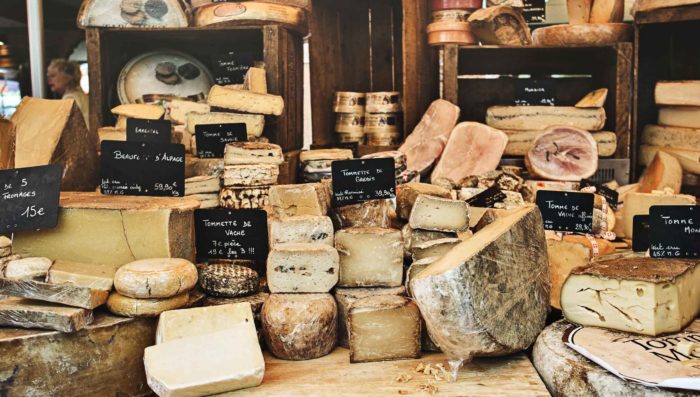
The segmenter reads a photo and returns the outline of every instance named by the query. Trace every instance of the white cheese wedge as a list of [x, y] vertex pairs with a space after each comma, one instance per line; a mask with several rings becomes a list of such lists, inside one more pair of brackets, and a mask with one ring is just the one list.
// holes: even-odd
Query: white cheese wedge
[[395, 229], [369, 228], [351, 228], [338, 231], [335, 236], [335, 246], [340, 257], [340, 272], [338, 285], [342, 287], [396, 287], [402, 285], [403, 273], [403, 242], [401, 232]]
[[196, 112], [189, 112], [186, 117], [187, 133], [194, 135], [196, 132], [196, 126], [202, 124], [218, 124], [241, 123], [246, 124], [247, 135], [258, 137], [262, 136], [265, 123], [264, 115], [250, 114], [246, 114], [219, 112], [202, 113]]
[[349, 348], [349, 342], [347, 324], [347, 320], [350, 307], [356, 301], [360, 299], [372, 296], [384, 295], [405, 296], [406, 292], [405, 287], [394, 287], [390, 288], [335, 288], [334, 294], [338, 307], [338, 345], [345, 348]]
[[60, 260], [56, 260], [48, 271], [47, 282], [54, 284], [59, 284], [66, 283], [84, 287], [100, 289], [111, 291], [113, 287], [114, 276], [120, 265], [89, 264]]
[[426, 195], [420, 195], [416, 200], [411, 212], [409, 220], [410, 226], [415, 229], [423, 229], [448, 232], [461, 232], [466, 231], [469, 227], [469, 206], [465, 201], [445, 199]]
[[659, 108], [659, 115], [658, 122], [660, 125], [690, 128], [700, 128], [700, 107], [682, 106], [674, 107], [663, 107]]
[[224, 156], [224, 161], [225, 165], [246, 165], [269, 164], [278, 165], [284, 163], [284, 158], [281, 147], [275, 144], [254, 142], [234, 142], [226, 145]]
[[328, 193], [324, 186], [320, 183], [306, 183], [308, 184], [285, 185], [272, 186], [270, 189], [270, 204], [272, 208], [272, 212], [275, 216], [283, 219], [287, 217], [305, 215], [326, 216], [330, 205]]
[[248, 113], [279, 116], [284, 112], [284, 101], [281, 96], [266, 94], [262, 94], [249, 91], [230, 89], [221, 86], [213, 85], [206, 100], [210, 106]]
[[4, 277], [11, 279], [21, 280], [24, 279], [28, 280], [35, 279], [44, 279], [53, 263], [53, 261], [47, 258], [41, 257], [29, 257], [31, 258], [26, 258], [9, 261], [5, 266]]
[[278, 244], [295, 243], [318, 244], [324, 244], [332, 246], [334, 243], [334, 233], [332, 221], [329, 217], [324, 216], [302, 215], [290, 217], [283, 219], [269, 219], [268, 223], [269, 237], [269, 243], [272, 248]]
[[202, 113], [209, 113], [211, 110], [210, 106], [204, 103], [200, 103], [182, 100], [172, 100], [169, 105], [169, 116], [171, 121], [175, 124], [183, 125], [187, 123], [187, 117], [190, 112]]
[[273, 293], [327, 293], [338, 283], [339, 259], [336, 249], [327, 245], [317, 244], [277, 244], [270, 252], [267, 262], [267, 280], [269, 289]]
[[166, 311], [160, 315], [156, 332], [156, 344], [166, 343], [175, 340], [185, 339], [190, 337], [211, 334], [230, 329], [238, 324], [253, 324], [253, 314], [250, 303], [237, 303], [217, 306], [191, 308], [185, 309]]

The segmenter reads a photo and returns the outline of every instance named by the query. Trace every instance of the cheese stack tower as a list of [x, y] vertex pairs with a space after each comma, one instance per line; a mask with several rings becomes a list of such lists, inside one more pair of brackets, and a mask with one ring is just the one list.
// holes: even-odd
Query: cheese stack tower
[[432, 0], [432, 22], [427, 26], [428, 44], [433, 45], [456, 44], [468, 45], [473, 44], [478, 44], [478, 41], [471, 32], [470, 25], [468, 21], [469, 17], [473, 12], [482, 7], [482, 0]]
[[198, 176], [185, 179], [185, 197], [196, 200], [200, 202], [200, 209], [204, 209], [215, 208], [219, 206], [219, 193], [221, 189], [221, 177], [214, 175], [210, 175], [206, 176]]
[[348, 149], [319, 149], [317, 150], [310, 150], [301, 152], [299, 159], [303, 182], [319, 182], [324, 179], [330, 179], [332, 176], [332, 162], [338, 160], [346, 160], [354, 158], [352, 150]]
[[261, 209], [268, 205], [270, 186], [276, 184], [279, 174], [279, 166], [284, 162], [284, 158], [281, 147], [274, 144], [250, 142], [238, 142], [227, 144], [225, 149], [223, 183], [224, 187], [221, 191], [219, 197], [219, 205], [224, 208], [237, 209], [247, 208], [252, 209]]
[[364, 132], [367, 144], [374, 146], [388, 146], [398, 144], [401, 139], [402, 129], [401, 104], [399, 92], [372, 92], [366, 94], [366, 102], [364, 120]]
[[355, 142], [364, 143], [364, 118], [366, 98], [365, 93], [351, 92], [336, 92], [334, 107], [334, 111], [336, 114], [336, 120], [335, 131], [338, 135], [338, 143], [344, 143]]

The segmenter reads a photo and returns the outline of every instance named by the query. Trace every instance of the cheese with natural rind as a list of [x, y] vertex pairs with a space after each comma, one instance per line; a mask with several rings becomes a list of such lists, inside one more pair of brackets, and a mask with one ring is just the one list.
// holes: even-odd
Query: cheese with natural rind
[[268, 257], [266, 274], [269, 289], [273, 293], [324, 293], [329, 291], [338, 283], [339, 265], [339, 257], [336, 249], [330, 246], [321, 244], [278, 244], [272, 248]]
[[411, 257], [412, 254], [415, 247], [427, 242], [440, 239], [456, 238], [458, 237], [457, 233], [451, 232], [444, 232], [418, 229], [414, 229], [407, 223], [402, 229], [402, 236], [404, 243], [404, 253], [406, 257]]
[[66, 306], [26, 299], [12, 298], [0, 299], [0, 326], [9, 327], [32, 328], [48, 329], [63, 332], [76, 332], [84, 328], [93, 321], [93, 315], [91, 310]]
[[655, 89], [655, 103], [658, 105], [683, 106], [700, 106], [700, 80], [688, 80], [684, 81], [657, 81]]
[[676, 194], [680, 193], [683, 180], [683, 171], [680, 162], [673, 156], [663, 151], [658, 151], [653, 161], [649, 164], [639, 180], [639, 186], [638, 191], [644, 193], [650, 193], [653, 191], [662, 191], [666, 189], [671, 189]]
[[337, 322], [338, 312], [336, 303], [332, 295], [325, 293], [321, 294], [272, 294], [264, 304], [262, 310], [261, 317], [263, 333], [267, 347], [274, 356], [286, 360], [308, 360], [318, 358], [329, 354], [336, 345], [337, 335]]
[[307, 31], [306, 20], [306, 14], [304, 10], [300, 8], [281, 4], [272, 4], [254, 1], [244, 1], [246, 2], [224, 3], [214, 3], [202, 6], [196, 9], [193, 22], [195, 26], [208, 26], [212, 25], [223, 26], [242, 26], [249, 25], [258, 26], [262, 24], [277, 24], [303, 33]]
[[448, 252], [463, 240], [456, 238], [447, 238], [443, 239], [439, 239], [426, 242], [419, 244], [413, 246], [412, 259], [415, 261], [427, 258], [436, 257], [441, 257], [448, 253]]
[[287, 217], [305, 215], [326, 216], [330, 205], [325, 187], [319, 183], [306, 183], [308, 184], [284, 185], [278, 185], [270, 187], [270, 204], [272, 208], [272, 213], [276, 216], [283, 219]]
[[185, 196], [189, 196], [197, 194], [210, 193], [219, 193], [221, 186], [221, 179], [217, 176], [209, 175], [204, 176], [198, 176], [187, 178], [185, 181]]
[[56, 260], [48, 271], [47, 282], [53, 284], [61, 284], [66, 283], [84, 287], [100, 289], [111, 291], [113, 287], [114, 276], [120, 265], [90, 264], [59, 260]]
[[249, 186], [272, 185], [277, 183], [279, 175], [279, 166], [275, 164], [247, 164], [243, 165], [225, 165], [223, 177], [224, 186]]
[[439, 259], [439, 257], [427, 257], [418, 260], [414, 260], [406, 271], [406, 276], [405, 285], [407, 296], [413, 297], [410, 284], [411, 280], [417, 276], [420, 272]]
[[696, 200], [695, 196], [670, 194], [662, 192], [643, 193], [639, 192], [630, 192], [625, 198], [622, 210], [623, 227], [624, 235], [628, 237], [633, 237], [633, 218], [637, 215], [648, 215], [649, 211], [652, 206], [674, 205], [696, 205]]
[[82, 308], [91, 310], [105, 303], [109, 294], [108, 291], [98, 289], [76, 286], [65, 284], [49, 284], [41, 281], [25, 280], [13, 280], [5, 278], [0, 278], [0, 295], [5, 295], [41, 301], [61, 304], [69, 306]]
[[421, 195], [427, 195], [449, 199], [452, 197], [451, 191], [442, 187], [436, 185], [424, 183], [413, 182], [399, 186], [397, 190], [396, 204], [397, 206], [397, 214], [401, 219], [408, 220], [410, 217], [413, 206], [417, 199]]
[[669, 126], [691, 128], [700, 128], [700, 107], [692, 106], [664, 106], [659, 108], [658, 124], [665, 126]]
[[176, 258], [155, 258], [151, 259], [144, 259], [128, 263], [120, 267], [115, 274], [114, 283], [115, 289], [122, 295], [134, 298], [148, 299], [159, 298], [169, 298], [187, 292], [196, 286], [198, 274], [194, 264], [187, 260]]
[[213, 107], [228, 109], [234, 111], [257, 114], [280, 116], [284, 110], [284, 101], [281, 96], [266, 94], [261, 94], [248, 91], [231, 89], [216, 85], [214, 85], [211, 89], [207, 98], [208, 104]]
[[657, 125], [649, 124], [644, 127], [641, 138], [643, 144], [655, 146], [665, 146], [683, 148], [700, 151], [700, 129], [679, 127]]
[[184, 343], [188, 337], [210, 334], [226, 330], [237, 324], [244, 323], [253, 324], [253, 314], [250, 303], [237, 303], [217, 306], [192, 308], [166, 311], [160, 315], [156, 332], [156, 344], [160, 344], [177, 340], [183, 340]]
[[350, 362], [354, 363], [419, 358], [421, 349], [421, 319], [418, 307], [412, 300], [404, 297], [389, 295], [380, 295], [363, 298], [356, 301], [350, 306], [347, 325], [349, 336]]
[[14, 168], [16, 141], [16, 132], [14, 124], [9, 120], [0, 117], [0, 170], [10, 169]]
[[562, 311], [567, 320], [579, 324], [654, 336], [662, 334], [679, 332], [700, 314], [700, 270], [697, 261], [677, 259], [623, 258], [597, 262], [585, 267], [575, 268], [564, 284], [561, 293]]
[[466, 231], [469, 227], [469, 206], [465, 201], [447, 199], [426, 195], [419, 195], [413, 206], [409, 219], [410, 226], [414, 229], [422, 229], [449, 232], [461, 232]]
[[219, 206], [219, 192], [214, 193], [210, 193], [196, 194], [185, 196], [189, 199], [199, 201], [200, 205], [199, 209], [208, 209], [215, 208]]
[[402, 287], [382, 288], [335, 288], [334, 295], [338, 308], [338, 345], [345, 348], [349, 348], [349, 344], [347, 323], [348, 313], [351, 306], [354, 302], [360, 299], [372, 296], [384, 295], [405, 296], [407, 291]]
[[[262, 383], [265, 369], [265, 363], [254, 326], [249, 323], [240, 323], [218, 332], [193, 336], [159, 344], [146, 348], [144, 354], [144, 365], [149, 387], [159, 396], [179, 397], [211, 395], [258, 386]], [[187, 365], [172, 365], [175, 363], [187, 363]]]
[[509, 6], [497, 6], [479, 9], [472, 13], [469, 18], [469, 25], [472, 33], [484, 44], [523, 46], [532, 44], [532, 40], [530, 29], [523, 17], [521, 12]]
[[281, 147], [275, 144], [255, 142], [235, 142], [226, 144], [224, 156], [224, 164], [228, 166], [235, 165], [246, 165], [269, 164], [278, 165], [284, 163], [284, 158]]
[[651, 163], [656, 155], [657, 152], [661, 150], [676, 157], [685, 171], [694, 174], [700, 174], [700, 150], [691, 150], [684, 148], [665, 146], [658, 146], [644, 145], [644, 144], [640, 146], [638, 154], [638, 164], [645, 166]]
[[403, 244], [401, 232], [395, 229], [371, 228], [350, 228], [337, 231], [335, 235], [335, 246], [340, 258], [340, 271], [338, 285], [342, 287], [396, 287], [402, 285], [403, 271]]
[[268, 92], [266, 74], [266, 72], [264, 68], [250, 67], [246, 73], [244, 79], [244, 88], [252, 92], [263, 94], [267, 94]]
[[491, 127], [504, 130], [543, 130], [553, 126], [567, 126], [589, 131], [599, 131], [604, 127], [606, 118], [604, 108], [585, 109], [570, 107], [532, 106], [492, 106], [487, 109], [486, 122]]
[[332, 222], [330, 218], [325, 216], [303, 215], [299, 216], [288, 217], [284, 219], [268, 219], [269, 243], [272, 248], [278, 244], [295, 243], [322, 244], [333, 245], [334, 239], [334, 231]]
[[578, 102], [576, 103], [575, 107], [580, 108], [598, 108], [603, 107], [606, 101], [608, 93], [608, 88], [602, 88], [593, 91], [589, 93]]
[[219, 205], [224, 208], [237, 209], [263, 209], [269, 205], [269, 186], [251, 186], [247, 187], [225, 187], [220, 191], [219, 198]]
[[496, 356], [508, 354], [526, 349], [535, 339], [544, 326], [549, 308], [550, 284], [546, 244], [541, 214], [536, 206], [529, 205], [518, 209], [508, 211], [422, 271], [411, 282], [411, 290], [432, 337], [449, 359], [466, 360], [480, 356]]
[[187, 132], [193, 135], [196, 133], [196, 125], [224, 124], [241, 123], [246, 124], [247, 135], [259, 137], [262, 135], [265, 123], [264, 115], [217, 112], [203, 113], [197, 112], [188, 112], [186, 118]]
[[[528, 131], [521, 131], [512, 130], [504, 132], [508, 135], [508, 143], [503, 154], [511, 156], [525, 156], [532, 147], [535, 140], [543, 131], [538, 130]], [[604, 157], [613, 156], [617, 149], [617, 135], [613, 132], [608, 132], [603, 131], [590, 133], [597, 144], [599, 156]]]
[[255, 294], [258, 290], [260, 282], [257, 272], [247, 267], [230, 264], [209, 264], [199, 267], [199, 284], [202, 289], [207, 295], [232, 298]]
[[[47, 258], [39, 257], [30, 257], [10, 261], [5, 264], [4, 274], [4, 278], [20, 280], [45, 279], [49, 269], [53, 263], [53, 261]], [[0, 276], [3, 276], [3, 272], [0, 272]]]
[[185, 293], [170, 298], [154, 299], [133, 298], [122, 295], [117, 292], [112, 292], [107, 300], [107, 308], [113, 313], [120, 316], [129, 317], [155, 317], [165, 311], [178, 309], [187, 305], [189, 300], [189, 294]]
[[188, 117], [189, 113], [195, 112], [196, 113], [208, 113], [212, 110], [208, 104], [176, 99], [170, 102], [168, 106], [169, 111], [168, 114], [171, 121], [175, 124], [183, 125], [187, 124]]
[[161, 119], [165, 113], [165, 109], [161, 105], [141, 104], [121, 104], [111, 109], [112, 114], [126, 118], [133, 118], [155, 120]]
[[359, 203], [331, 208], [331, 215], [336, 229], [341, 229], [355, 227], [369, 227], [390, 228], [394, 212], [391, 206], [391, 201], [384, 199], [379, 199], [375, 200], [370, 200]]

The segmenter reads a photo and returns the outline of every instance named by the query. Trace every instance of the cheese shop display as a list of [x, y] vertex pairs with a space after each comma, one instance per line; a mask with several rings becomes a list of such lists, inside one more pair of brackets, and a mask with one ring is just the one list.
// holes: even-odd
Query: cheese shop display
[[284, 160], [281, 148], [277, 145], [268, 143], [244, 142], [226, 144], [224, 155], [223, 186], [219, 195], [219, 207], [235, 209], [258, 209], [269, 205], [269, 192], [272, 185], [276, 184], [279, 174], [279, 166]]
[[301, 175], [300, 179], [304, 182], [318, 182], [322, 180], [331, 178], [331, 165], [333, 161], [340, 160], [346, 160], [354, 158], [352, 150], [346, 149], [318, 149], [312, 150], [302, 151], [299, 156], [300, 167]]

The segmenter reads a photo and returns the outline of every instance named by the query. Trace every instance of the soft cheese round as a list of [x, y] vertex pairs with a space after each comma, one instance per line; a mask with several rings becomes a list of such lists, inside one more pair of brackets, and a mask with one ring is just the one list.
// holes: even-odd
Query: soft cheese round
[[209, 295], [232, 298], [253, 294], [257, 292], [259, 287], [259, 278], [257, 272], [247, 267], [237, 265], [215, 264], [200, 267], [199, 272], [199, 283], [202, 289]]
[[167, 298], [179, 295], [190, 290], [196, 285], [198, 276], [196, 267], [189, 261], [177, 258], [157, 258], [134, 261], [119, 268], [115, 275], [114, 284], [116, 290], [122, 295], [134, 298], [144, 299], [153, 298]]
[[181, 308], [187, 305], [189, 301], [189, 293], [186, 292], [173, 297], [162, 299], [140, 299], [128, 297], [114, 291], [109, 297], [107, 301], [107, 307], [113, 313], [120, 316], [129, 317], [154, 317], [165, 311], [177, 309]]

